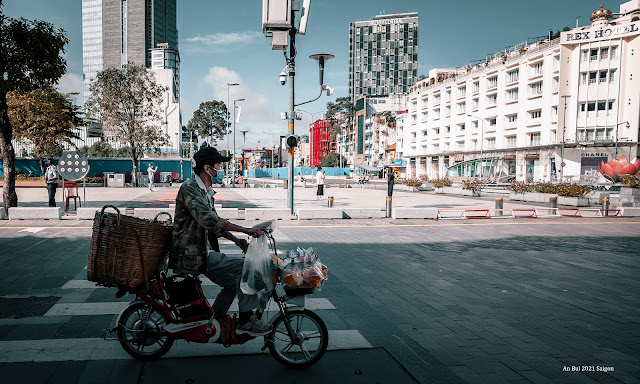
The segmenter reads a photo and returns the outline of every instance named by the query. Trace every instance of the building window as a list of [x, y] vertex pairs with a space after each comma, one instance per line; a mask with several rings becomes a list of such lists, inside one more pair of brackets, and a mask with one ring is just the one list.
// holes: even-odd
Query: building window
[[434, 105], [436, 105], [440, 103], [441, 96], [439, 95], [441, 94], [438, 94], [434, 95]]
[[477, 120], [472, 122], [473, 125], [473, 129], [476, 130], [477, 130], [478, 126], [478, 122]]
[[488, 89], [496, 88], [497, 86], [498, 81], [498, 77], [496, 76], [492, 77], [487, 79], [488, 83]]
[[540, 145], [540, 139], [541, 135], [540, 132], [537, 132], [529, 134], [529, 145], [533, 146], [537, 146]]
[[587, 74], [586, 72], [582, 72], [581, 74], [580, 72], [580, 83], [581, 85], [585, 85], [587, 82]]
[[461, 98], [466, 97], [466, 86], [460, 86], [462, 87], [458, 87], [458, 98]]
[[594, 61], [598, 59], [598, 49], [591, 49], [590, 56], [590, 61]]
[[451, 107], [449, 106], [445, 106], [445, 118], [450, 117], [450, 115]]
[[536, 111], [531, 111], [529, 112], [531, 120], [540, 119], [542, 111], [540, 110], [534, 110]]
[[600, 71], [599, 82], [602, 83], [606, 82], [607, 80], [607, 72], [609, 71], [603, 70], [605, 71]]
[[557, 117], [558, 115], [558, 107], [556, 106], [552, 106], [552, 115], [553, 117]]
[[440, 132], [440, 128], [438, 127], [434, 128], [433, 128], [436, 135], [438, 135]]
[[487, 102], [489, 106], [495, 106], [497, 102], [497, 93], [494, 93], [490, 95], [487, 95]]
[[461, 102], [457, 104], [458, 110], [458, 114], [461, 114], [466, 112], [466, 102]]
[[584, 62], [588, 61], [588, 54], [589, 54], [588, 50], [582, 50], [581, 53], [581, 61]]
[[422, 114], [422, 121], [426, 121], [428, 118], [428, 111], [424, 111]]
[[497, 119], [495, 118], [491, 118], [493, 119], [489, 119], [490, 126], [496, 126], [497, 124]]
[[463, 141], [457, 141], [456, 144], [457, 144], [457, 148], [460, 149], [464, 149], [465, 145], [465, 142]]
[[474, 81], [472, 87], [473, 85], [473, 93], [475, 94], [479, 92], [479, 81]]
[[472, 108], [474, 111], [478, 110], [479, 104], [479, 99], [477, 98], [473, 98], [472, 101]]
[[508, 72], [507, 73], [507, 82], [510, 83], [517, 82], [519, 79], [519, 69], [515, 69], [515, 70]]
[[616, 58], [617, 48], [617, 46], [612, 46], [611, 48], [610, 55], [612, 60]]
[[605, 48], [601, 48], [600, 53], [600, 60], [604, 60], [608, 59], [608, 52], [609, 50], [606, 46]]
[[449, 125], [445, 126], [446, 133], [450, 133], [451, 130]]
[[464, 132], [465, 130], [465, 123], [460, 123], [462, 124], [458, 124], [458, 129], [460, 132]]
[[440, 118], [440, 108], [435, 108], [433, 112], [434, 112], [434, 119], [436, 119]]
[[615, 77], [616, 71], [615, 69], [611, 69], [609, 73], [609, 83], [611, 83], [615, 81]]
[[508, 102], [511, 101], [517, 101], [518, 99], [518, 93], [519, 89], [518, 88], [514, 88], [506, 91], [506, 97]]
[[513, 123], [517, 122], [517, 119], [518, 115], [516, 114], [513, 114], [506, 116], [509, 123]]
[[537, 96], [542, 94], [542, 87], [543, 83], [541, 82], [536, 82], [538, 83], [530, 84], [530, 95], [533, 96]]
[[532, 75], [539, 75], [543, 73], [543, 61], [536, 63], [531, 66], [532, 70]]
[[488, 138], [485, 140], [486, 142], [485, 148], [490, 150], [495, 148], [496, 139], [494, 138]]
[[516, 147], [516, 140], [517, 136], [515, 135], [505, 136], [505, 147], [508, 148], [512, 148]]

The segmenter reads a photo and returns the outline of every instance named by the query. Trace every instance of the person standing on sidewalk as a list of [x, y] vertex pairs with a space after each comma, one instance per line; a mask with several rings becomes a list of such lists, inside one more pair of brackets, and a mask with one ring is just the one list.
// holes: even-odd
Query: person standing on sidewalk
[[317, 200], [323, 199], [322, 198], [324, 194], [324, 189], [325, 175], [323, 171], [322, 172], [322, 167], [318, 166], [318, 169], [316, 174], [317, 194]]
[[233, 241], [245, 254], [248, 247], [247, 241], [234, 236], [230, 231], [243, 233], [259, 238], [263, 230], [259, 226], [248, 228], [233, 224], [227, 220], [219, 217], [216, 211], [213, 196], [217, 193], [212, 189], [212, 184], [220, 184], [224, 175], [222, 168], [223, 162], [227, 162], [232, 158], [223, 156], [214, 147], [207, 147], [198, 151], [193, 157], [194, 164], [193, 177], [185, 181], [180, 188], [176, 200], [172, 243], [170, 248], [169, 265], [176, 273], [202, 273], [222, 288], [212, 306], [215, 318], [220, 321], [225, 317], [236, 295], [238, 296], [239, 318], [236, 334], [247, 334], [251, 336], [265, 335], [272, 330], [272, 325], [264, 323], [252, 312], [260, 307], [259, 295], [245, 295], [239, 287], [245, 258], [220, 253], [218, 238], [223, 237]]
[[157, 165], [154, 170], [152, 163], [150, 163], [147, 170], [148, 174], [149, 181], [148, 186], [149, 184], [149, 189], [150, 191], [154, 190], [152, 189], [154, 181], [154, 176], [158, 169]]
[[58, 179], [59, 179], [57, 167], [52, 164], [52, 159], [47, 157], [46, 163], [47, 167], [45, 171], [45, 177], [49, 200], [48, 207], [55, 207], [56, 205], [55, 200], [55, 196], [58, 184]]

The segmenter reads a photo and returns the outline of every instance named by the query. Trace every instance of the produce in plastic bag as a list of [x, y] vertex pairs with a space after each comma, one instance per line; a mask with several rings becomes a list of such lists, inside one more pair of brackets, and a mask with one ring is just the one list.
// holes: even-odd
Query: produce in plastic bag
[[241, 290], [244, 294], [253, 295], [263, 292], [267, 292], [273, 289], [273, 283], [271, 275], [271, 264], [272, 260], [270, 255], [268, 243], [266, 236], [262, 236], [258, 238], [252, 238], [249, 244], [245, 257], [240, 285]]

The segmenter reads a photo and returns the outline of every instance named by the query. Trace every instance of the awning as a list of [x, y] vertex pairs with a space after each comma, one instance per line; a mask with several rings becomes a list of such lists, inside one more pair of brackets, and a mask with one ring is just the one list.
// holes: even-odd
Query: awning
[[385, 149], [386, 152], [393, 151], [397, 150], [396, 149], [396, 144], [394, 144], [390, 146]]

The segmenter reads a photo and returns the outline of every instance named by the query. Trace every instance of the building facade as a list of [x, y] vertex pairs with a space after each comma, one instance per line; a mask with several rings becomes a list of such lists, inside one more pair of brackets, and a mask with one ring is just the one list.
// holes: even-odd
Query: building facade
[[592, 14], [592, 24], [574, 29], [532, 44], [523, 43], [491, 56], [482, 64], [452, 69], [432, 69], [428, 77], [413, 86], [409, 96], [408, 113], [401, 123], [398, 134], [398, 153], [406, 163], [406, 177], [453, 177], [493, 177], [503, 180], [556, 180], [562, 178], [576, 181], [596, 177], [597, 163], [623, 153], [629, 157], [637, 156], [640, 87], [629, 81], [640, 69], [640, 60], [636, 52], [640, 43], [637, 17], [640, 12], [639, 0], [633, 0], [622, 5], [619, 18], [611, 19], [611, 12], [601, 9]]
[[[165, 131], [169, 136], [171, 148], [162, 148], [163, 152], [179, 153], [181, 121], [179, 110], [180, 87], [177, 20], [177, 0], [82, 0], [83, 56], [83, 94], [85, 102], [90, 96], [89, 87], [99, 71], [111, 67], [120, 67], [125, 64], [132, 63], [153, 69], [160, 84], [170, 88], [171, 95], [165, 95], [161, 116], [165, 117]], [[175, 118], [168, 117], [178, 116], [177, 123]], [[170, 71], [164, 74], [164, 70]], [[170, 127], [168, 121], [172, 122]]]
[[335, 121], [329, 120], [318, 120], [309, 125], [310, 131], [310, 166], [317, 166], [321, 164], [322, 159], [330, 153], [335, 152], [336, 142], [331, 139], [331, 128]]
[[407, 94], [410, 87], [418, 80], [418, 13], [406, 13], [405, 14], [379, 15], [370, 20], [351, 22], [349, 26], [349, 93], [352, 103], [364, 96], [399, 94]]

